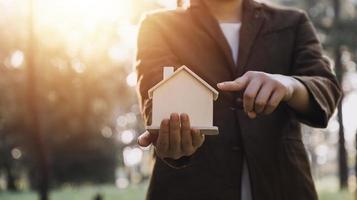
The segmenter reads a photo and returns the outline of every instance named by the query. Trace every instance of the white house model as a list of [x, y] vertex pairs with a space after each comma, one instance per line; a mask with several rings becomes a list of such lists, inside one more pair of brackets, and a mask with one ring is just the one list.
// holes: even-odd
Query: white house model
[[206, 82], [188, 68], [186, 66], [182, 66], [174, 72], [174, 67], [164, 67], [163, 74], [163, 80], [149, 90], [149, 97], [152, 98], [152, 125], [147, 127], [147, 130], [158, 130], [163, 119], [169, 119], [171, 113], [179, 113], [177, 114], [185, 113], [189, 115], [191, 127], [201, 130], [201, 133], [208, 135], [213, 135], [218, 134], [218, 127], [213, 127], [213, 101], [218, 98], [218, 92]]

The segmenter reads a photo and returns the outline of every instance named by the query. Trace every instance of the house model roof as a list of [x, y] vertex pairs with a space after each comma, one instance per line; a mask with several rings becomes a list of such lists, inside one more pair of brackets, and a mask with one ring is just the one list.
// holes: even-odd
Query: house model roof
[[214, 100], [217, 100], [219, 92], [216, 90], [210, 85], [196, 74], [187, 67], [185, 66], [183, 66], [178, 69], [171, 75], [165, 79], [164, 79], [153, 87], [148, 91], [150, 99], [151, 98], [152, 98], [153, 91], [160, 87], [160, 86], [168, 81], [174, 77], [181, 72], [184, 71], [188, 72], [189, 74], [199, 82], [202, 84], [209, 90], [213, 93], [213, 96]]

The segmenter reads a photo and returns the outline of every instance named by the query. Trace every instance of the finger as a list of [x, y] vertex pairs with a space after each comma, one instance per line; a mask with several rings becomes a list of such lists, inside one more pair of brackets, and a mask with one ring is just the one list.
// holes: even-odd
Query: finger
[[177, 113], [173, 113], [170, 117], [170, 134], [169, 138], [170, 144], [169, 150], [170, 154], [174, 157], [178, 156], [181, 150], [181, 140], [180, 121], [179, 116]]
[[145, 131], [144, 133], [139, 136], [137, 141], [138, 145], [142, 147], [146, 147], [153, 143], [155, 143], [156, 140], [158, 136], [158, 134], [150, 133], [149, 131]]
[[253, 111], [251, 111], [247, 113], [249, 118], [253, 119], [257, 117], [257, 113]]
[[200, 132], [199, 130], [195, 129], [191, 129], [192, 139], [192, 143], [194, 148], [196, 149], [202, 145], [205, 139], [205, 135]]
[[254, 111], [258, 114], [262, 113], [264, 110], [269, 99], [273, 92], [273, 86], [270, 84], [266, 85], [264, 85], [260, 90], [255, 100], [254, 107]]
[[267, 115], [272, 113], [277, 107], [282, 100], [284, 96], [284, 92], [283, 92], [280, 90], [275, 90], [270, 99], [269, 100], [268, 105], [267, 103], [266, 107], [264, 111], [264, 115], [265, 114]]
[[257, 95], [262, 85], [260, 80], [255, 81], [253, 80], [252, 82], [251, 80], [247, 87], [245, 91], [244, 90], [243, 101], [244, 111], [247, 113], [253, 111], [254, 111], [254, 102]]
[[181, 114], [180, 118], [181, 124], [181, 148], [182, 150], [185, 154], [187, 156], [191, 155], [193, 152], [193, 148], [191, 132], [189, 116], [186, 114]]
[[161, 155], [166, 155], [169, 149], [169, 121], [168, 119], [164, 119], [161, 123], [160, 127], [159, 134], [156, 145], [156, 149], [158, 154]]
[[246, 86], [248, 84], [249, 80], [247, 76], [244, 75], [239, 78], [233, 81], [229, 81], [220, 83], [217, 84], [217, 86], [220, 90], [227, 91], [238, 91], [243, 90]]

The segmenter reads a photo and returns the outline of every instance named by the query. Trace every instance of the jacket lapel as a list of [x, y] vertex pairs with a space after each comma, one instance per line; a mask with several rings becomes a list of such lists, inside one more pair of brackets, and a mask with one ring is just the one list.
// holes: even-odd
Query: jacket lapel
[[191, 0], [191, 4], [190, 9], [193, 17], [195, 21], [197, 21], [200, 26], [204, 29], [217, 44], [221, 51], [224, 55], [228, 63], [229, 70], [230, 70], [233, 75], [235, 72], [235, 65], [231, 50], [227, 40], [226, 40], [224, 35], [219, 25], [219, 23], [210, 12], [209, 10], [204, 3], [199, 0]]
[[257, 37], [260, 32], [265, 19], [261, 10], [261, 4], [257, 3], [252, 0], [244, 0], [243, 5], [243, 11], [242, 26], [240, 32], [240, 43], [237, 67], [236, 69], [237, 76], [241, 76], [245, 71], [252, 70], [260, 66], [246, 66], [248, 60], [253, 46]]
[[238, 61], [237, 65], [235, 64], [230, 47], [219, 25], [219, 23], [210, 12], [204, 3], [200, 0], [191, 0], [190, 8], [193, 17], [211, 37], [215, 41], [227, 60], [228, 66], [231, 72], [236, 76], [242, 75], [245, 71], [255, 69], [253, 68], [258, 66], [246, 66], [248, 59], [257, 36], [259, 34], [265, 19], [260, 9], [262, 5], [252, 0], [243, 0], [243, 11], [242, 26], [240, 32], [240, 39]]

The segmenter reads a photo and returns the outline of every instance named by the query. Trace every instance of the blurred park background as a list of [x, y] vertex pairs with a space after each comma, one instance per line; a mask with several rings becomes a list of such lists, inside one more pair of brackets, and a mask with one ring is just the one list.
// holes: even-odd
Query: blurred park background
[[[151, 149], [138, 148], [135, 141], [137, 136], [143, 131], [143, 127], [135, 91], [136, 75], [133, 69], [137, 27], [140, 17], [146, 11], [163, 8], [174, 8], [178, 5], [185, 5], [185, 1], [169, 0], [0, 0], [0, 182], [0, 200], [18, 200], [52, 199], [56, 200], [119, 199], [138, 200], [144, 198], [153, 162]], [[301, 8], [307, 12], [316, 26], [326, 54], [330, 57], [339, 80], [343, 86], [344, 96], [342, 103], [326, 129], [314, 129], [303, 127], [304, 139], [321, 200], [355, 200], [356, 178], [357, 86], [357, 0], [277, 0], [269, 2]]]

